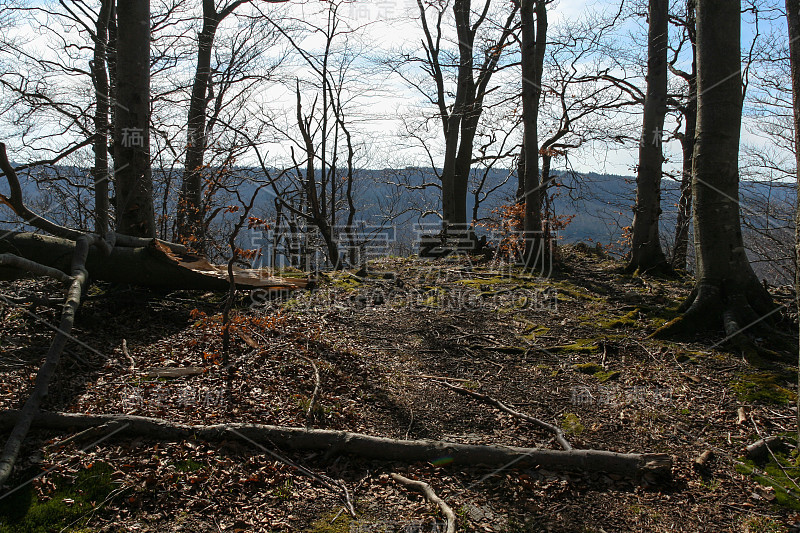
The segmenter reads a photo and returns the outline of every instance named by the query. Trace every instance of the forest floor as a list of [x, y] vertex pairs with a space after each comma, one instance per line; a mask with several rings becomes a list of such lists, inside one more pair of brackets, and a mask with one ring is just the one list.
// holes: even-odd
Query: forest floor
[[[392, 472], [426, 481], [456, 512], [459, 531], [652, 532], [763, 532], [798, 531], [800, 470], [792, 457], [779, 456], [762, 466], [746, 461], [744, 448], [761, 437], [795, 432], [795, 368], [785, 366], [754, 367], [724, 343], [721, 331], [685, 342], [655, 341], [646, 337], [674, 314], [692, 285], [688, 276], [669, 280], [623, 275], [620, 264], [585, 247], [564, 247], [557, 268], [549, 277], [531, 277], [513, 268], [456, 257], [431, 261], [389, 258], [371, 263], [368, 276], [345, 272], [323, 275], [315, 289], [277, 298], [242, 293], [232, 314], [235, 328], [229, 357], [235, 371], [230, 381], [222, 367], [221, 294], [184, 292], [162, 293], [96, 284], [80, 309], [70, 342], [44, 408], [61, 412], [133, 414], [192, 424], [239, 422], [344, 430], [401, 439], [434, 439], [455, 442], [558, 448], [550, 434], [441, 385], [441, 380], [492, 396], [517, 410], [562, 427], [574, 447], [627, 452], [662, 452], [674, 457], [673, 480], [656, 484], [609, 474], [551, 471], [546, 468], [461, 467], [444, 462], [408, 464], [282, 451], [269, 443], [135, 440], [35, 430], [29, 436], [15, 472], [14, 492], [0, 494], [0, 532], [89, 531], [258, 531], [363, 532], [434, 531], [442, 517], [437, 508], [389, 477]], [[59, 310], [0, 304], [0, 410], [18, 408], [27, 396]], [[275, 458], [271, 451], [348, 486], [358, 518], [344, 513], [341, 495]], [[3, 296], [57, 295], [58, 287], [50, 282], [25, 280], [1, 284]], [[714, 452], [705, 469], [695, 469], [694, 459], [707, 450]], [[775, 289], [776, 301], [790, 309], [793, 295]], [[163, 368], [189, 369], [190, 375], [166, 377]], [[318, 399], [311, 405], [316, 381], [312, 360], [320, 375]], [[795, 332], [792, 315], [775, 327]], [[737, 421], [742, 406], [747, 420]]]

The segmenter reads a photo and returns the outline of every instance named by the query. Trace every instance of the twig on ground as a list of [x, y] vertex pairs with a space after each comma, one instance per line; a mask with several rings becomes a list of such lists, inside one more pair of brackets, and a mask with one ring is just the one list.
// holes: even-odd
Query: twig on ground
[[446, 533], [455, 533], [456, 529], [455, 525], [456, 521], [455, 515], [451, 507], [439, 497], [427, 483], [420, 481], [413, 480], [392, 472], [391, 476], [395, 481], [420, 492], [425, 496], [428, 501], [438, 506], [446, 518]]
[[470, 396], [483, 402], [494, 406], [510, 415], [527, 421], [554, 434], [554, 437], [564, 450], [568, 451], [573, 449], [565, 437], [561, 428], [510, 408], [501, 402], [489, 396], [440, 381], [438, 383], [458, 393]]

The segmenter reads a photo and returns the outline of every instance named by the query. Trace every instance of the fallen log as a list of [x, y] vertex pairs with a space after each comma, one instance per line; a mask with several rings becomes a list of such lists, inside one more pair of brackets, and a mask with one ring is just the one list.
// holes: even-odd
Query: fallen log
[[[34, 427], [55, 430], [79, 431], [106, 424], [115, 431], [114, 437], [142, 437], [157, 440], [179, 440], [196, 438], [207, 441], [216, 441], [242, 439], [293, 450], [308, 450], [324, 451], [330, 454], [349, 454], [368, 459], [405, 462], [419, 461], [468, 465], [511, 465], [534, 467], [539, 466], [552, 470], [564, 470], [615, 473], [630, 477], [648, 475], [648, 479], [666, 479], [671, 476], [672, 460], [668, 454], [646, 453], [622, 453], [600, 450], [555, 450], [493, 445], [473, 445], [431, 440], [401, 440], [340, 431], [239, 423], [207, 425], [187, 425], [154, 418], [129, 415], [101, 415], [40, 412], [33, 422]], [[0, 431], [13, 425], [20, 413], [10, 410], [0, 412]]]
[[[114, 247], [109, 256], [105, 256], [97, 246], [90, 246], [86, 267], [93, 279], [109, 282], [175, 290], [228, 290], [229, 284], [226, 267], [212, 265], [202, 257], [175, 253], [159, 241], [152, 239], [146, 247]], [[71, 259], [75, 251], [75, 242], [68, 239], [24, 232], [12, 232], [0, 239], [0, 253], [8, 253], [65, 272], [69, 272]], [[307, 287], [308, 282], [304, 279], [292, 279], [270, 277], [265, 271], [258, 269], [237, 269], [233, 272], [238, 289], [293, 290]], [[15, 279], [29, 274], [24, 270], [11, 265], [7, 266], [0, 264], [0, 279]]]

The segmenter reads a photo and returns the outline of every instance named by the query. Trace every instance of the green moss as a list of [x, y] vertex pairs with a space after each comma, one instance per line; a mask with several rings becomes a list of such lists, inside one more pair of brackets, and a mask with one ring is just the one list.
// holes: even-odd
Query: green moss
[[363, 284], [356, 277], [344, 272], [339, 273], [333, 273], [329, 275], [329, 282], [332, 287], [353, 291], [359, 288]]
[[638, 324], [638, 318], [642, 310], [638, 307], [619, 317], [604, 321], [598, 322], [597, 326], [604, 329], [613, 329], [637, 326]]
[[[771, 453], [769, 461], [761, 470], [752, 461], [746, 460], [736, 465], [736, 471], [749, 476], [761, 485], [767, 487], [773, 487], [775, 496], [775, 503], [784, 507], [800, 511], [800, 495], [797, 491], [796, 484], [797, 480], [800, 476], [800, 461], [794, 456], [775, 452], [773, 458]], [[775, 460], [776, 458], [780, 463], [779, 465]]]
[[[96, 463], [90, 467], [80, 471], [74, 479], [56, 476], [52, 480], [56, 487], [47, 500], [39, 501], [30, 483], [0, 501], [0, 533], [45, 533], [62, 530], [72, 533], [83, 531], [89, 519], [89, 512], [103, 502], [115, 488], [110, 476], [115, 469], [104, 463]], [[27, 472], [22, 475], [26, 480], [37, 475]]]
[[351, 530], [351, 525], [352, 519], [349, 514], [342, 512], [335, 512], [331, 511], [313, 522], [305, 531], [305, 533], [349, 533]]
[[619, 371], [600, 371], [593, 374], [594, 377], [599, 381], [604, 383], [608, 381], [617, 379], [621, 374]]
[[581, 423], [580, 419], [577, 414], [571, 413], [565, 413], [562, 417], [562, 421], [561, 425], [564, 432], [569, 435], [578, 435], [584, 431], [585, 427]]
[[594, 363], [584, 363], [580, 364], [576, 364], [572, 367], [579, 372], [586, 374], [590, 374], [594, 375], [595, 374], [603, 371], [605, 369], [601, 365]]
[[599, 351], [599, 347], [595, 339], [577, 339], [574, 343], [567, 345], [563, 345], [550, 348], [550, 351], [557, 352], [565, 352], [589, 354], [597, 353]]
[[732, 383], [732, 387], [737, 396], [741, 401], [752, 402], [757, 402], [767, 404], [785, 404], [796, 399], [795, 393], [778, 384], [779, 375], [772, 372], [763, 372], [765, 373], [747, 374], [742, 374], [735, 379]]

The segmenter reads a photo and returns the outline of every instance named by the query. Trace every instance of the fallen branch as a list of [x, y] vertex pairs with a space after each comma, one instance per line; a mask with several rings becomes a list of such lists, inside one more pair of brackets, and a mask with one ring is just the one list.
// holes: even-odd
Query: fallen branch
[[[175, 423], [159, 419], [128, 415], [99, 415], [41, 412], [34, 418], [33, 426], [55, 430], [80, 430], [112, 422], [123, 424], [115, 436], [141, 437], [157, 440], [180, 440], [196, 438], [207, 441], [218, 441], [241, 438], [256, 442], [263, 442], [294, 450], [311, 450], [326, 451], [328, 455], [349, 454], [369, 459], [407, 462], [443, 460], [464, 465], [485, 464], [490, 465], [516, 463], [520, 466], [542, 466], [552, 470], [596, 471], [609, 472], [632, 477], [650, 475], [656, 478], [667, 478], [671, 475], [672, 461], [670, 455], [645, 453], [622, 453], [600, 450], [555, 450], [493, 445], [472, 445], [440, 441], [420, 440], [401, 440], [340, 431], [237, 423], [197, 426]], [[19, 416], [19, 411], [1, 411], [0, 416], [0, 430], [12, 426]]]
[[[96, 246], [90, 247], [85, 267], [92, 273], [93, 279], [128, 285], [134, 285], [175, 290], [227, 290], [229, 286], [227, 273], [224, 268], [213, 265], [203, 258], [191, 255], [183, 256], [176, 255], [157, 241], [149, 239], [147, 246], [137, 247], [115, 246], [108, 256]], [[75, 242], [68, 239], [22, 232], [9, 232], [0, 241], [0, 253], [6, 252], [63, 272], [69, 272], [71, 258], [75, 252]], [[235, 269], [236, 287], [242, 289], [282, 289], [291, 290], [305, 287], [308, 281], [301, 279], [282, 279], [269, 277], [261, 270]], [[26, 270], [0, 265], [0, 279], [9, 279], [27, 274]], [[94, 243], [106, 243], [102, 240], [95, 238]]]
[[501, 402], [489, 396], [444, 382], [437, 382], [440, 384], [458, 393], [470, 396], [483, 402], [494, 406], [510, 415], [527, 421], [535, 425], [552, 433], [557, 441], [564, 450], [568, 451], [573, 449], [567, 440], [561, 428], [538, 419], [524, 413], [519, 412], [510, 408]]
[[[44, 361], [37, 374], [34, 388], [22, 409], [0, 455], [0, 486], [4, 485], [10, 476], [23, 442], [35, 417], [37, 416], [41, 402], [47, 394], [49, 383], [55, 372], [72, 329], [76, 312], [79, 306], [88, 276], [85, 266], [92, 239], [86, 236], [81, 236], [76, 241], [72, 260], [71, 271], [72, 276], [66, 278], [70, 283], [57, 332], [52, 341]], [[33, 270], [43, 273], [47, 267], [39, 265]]]
[[4, 253], [0, 255], [0, 266], [10, 268], [23, 270], [33, 274], [52, 278], [64, 283], [68, 283], [73, 280], [69, 275], [62, 271], [18, 256], [13, 254]]
[[135, 373], [135, 362], [129, 352], [127, 345], [126, 339], [123, 339], [121, 349], [123, 353], [128, 360], [130, 364], [128, 369], [130, 373]]
[[[5, 204], [26, 223], [53, 235], [74, 241], [84, 235], [91, 237], [98, 237], [73, 228], [62, 226], [36, 213], [25, 205], [22, 193], [22, 188], [16, 171], [9, 162], [5, 144], [0, 142], [0, 169], [6, 177], [9, 186], [10, 194], [8, 198], [0, 193], [0, 203]], [[106, 237], [111, 246], [116, 245], [124, 247], [144, 247], [155, 241], [175, 253], [187, 253], [187, 248], [182, 245], [159, 240], [130, 236], [112, 232]], [[20, 168], [28, 168], [28, 164]]]
[[318, 401], [321, 382], [320, 374], [317, 366], [311, 358], [301, 355], [300, 358], [301, 358], [310, 364], [313, 370], [315, 379], [315, 384], [311, 399], [310, 398], [309, 406], [306, 413], [306, 428], [310, 427], [315, 413], [315, 407]]
[[456, 521], [455, 515], [451, 507], [434, 492], [430, 485], [421, 481], [412, 480], [396, 473], [392, 473], [391, 476], [395, 481], [412, 488], [422, 493], [428, 501], [438, 506], [446, 518], [446, 533], [455, 533], [456, 529], [455, 525]]

